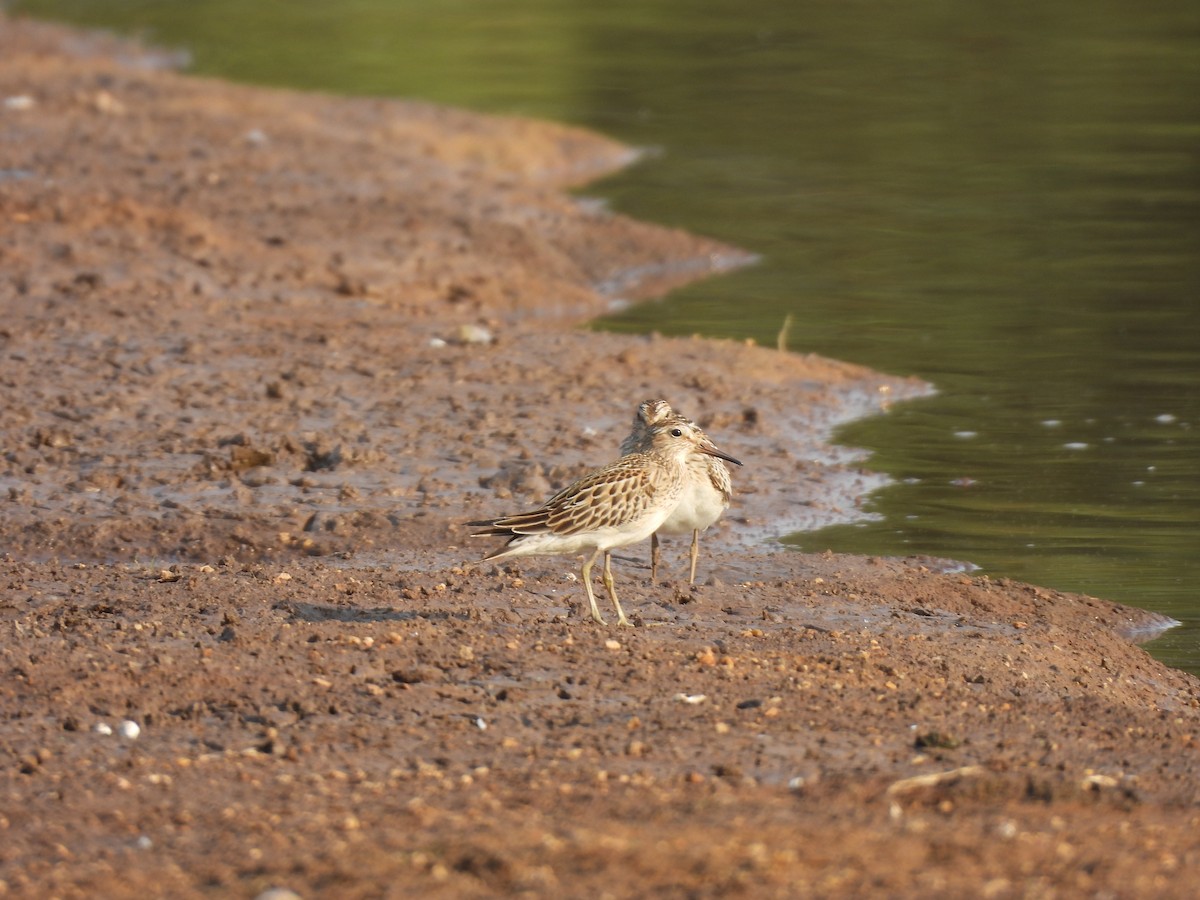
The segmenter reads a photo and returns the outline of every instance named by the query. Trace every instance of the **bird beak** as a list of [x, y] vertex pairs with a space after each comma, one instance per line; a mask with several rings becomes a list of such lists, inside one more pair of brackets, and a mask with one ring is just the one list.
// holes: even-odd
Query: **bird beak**
[[739, 466], [743, 466], [742, 462], [720, 450], [710, 443], [701, 443], [698, 447], [699, 451], [711, 456], [721, 459]]

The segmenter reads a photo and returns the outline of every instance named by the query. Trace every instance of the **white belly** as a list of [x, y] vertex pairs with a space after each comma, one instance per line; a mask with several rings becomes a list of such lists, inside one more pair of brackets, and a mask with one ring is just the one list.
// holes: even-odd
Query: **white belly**
[[535, 555], [569, 555], [596, 549], [609, 550], [640, 542], [648, 538], [661, 527], [671, 509], [665, 508], [650, 511], [638, 519], [620, 526], [598, 528], [588, 532], [569, 535], [561, 535], [550, 533], [523, 536], [512, 542], [505, 551], [489, 558], [494, 559]]
[[717, 521], [729, 504], [724, 494], [717, 490], [708, 478], [690, 480], [679, 503], [657, 531], [661, 533], [672, 534], [690, 533], [695, 530], [704, 530]]

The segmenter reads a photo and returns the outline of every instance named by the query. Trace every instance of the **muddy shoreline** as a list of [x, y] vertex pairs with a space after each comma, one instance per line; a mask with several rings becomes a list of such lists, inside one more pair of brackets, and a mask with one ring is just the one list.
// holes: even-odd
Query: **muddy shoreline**
[[[1200, 855], [1200, 681], [1158, 663], [1124, 637], [1158, 622], [1150, 612], [959, 570], [950, 562], [782, 553], [770, 540], [793, 529], [854, 518], [863, 495], [881, 482], [852, 450], [828, 443], [835, 424], [923, 394], [929, 386], [841, 363], [728, 342], [588, 333], [580, 327], [618, 298], [638, 301], [745, 260], [738, 248], [622, 217], [566, 192], [630, 161], [629, 149], [587, 131], [396, 101], [360, 100], [244, 87], [172, 73], [152, 51], [114, 39], [0, 16], [0, 402], [1, 743], [0, 896], [256, 896], [274, 886], [308, 897], [558, 895], [781, 896], [1189, 896]], [[666, 544], [667, 573], [651, 584], [643, 547], [621, 554], [616, 579], [635, 630], [603, 630], [584, 618], [574, 559], [484, 565], [461, 523], [536, 502], [583, 471], [612, 458], [639, 400], [665, 396], [748, 465], [736, 473], [734, 508], [702, 541], [699, 585], [684, 583], [682, 541]]]

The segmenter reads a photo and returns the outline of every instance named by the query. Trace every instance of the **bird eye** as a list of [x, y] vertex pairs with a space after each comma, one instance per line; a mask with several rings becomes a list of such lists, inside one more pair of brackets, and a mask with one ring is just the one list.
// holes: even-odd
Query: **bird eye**
[[670, 434], [675, 437], [681, 437], [683, 433], [682, 429], [678, 428], [673, 428]]

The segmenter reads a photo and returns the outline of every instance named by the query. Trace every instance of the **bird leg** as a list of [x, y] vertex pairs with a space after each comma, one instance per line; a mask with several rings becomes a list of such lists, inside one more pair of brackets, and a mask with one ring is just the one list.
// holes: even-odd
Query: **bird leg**
[[[591, 570], [601, 551], [598, 547], [596, 551], [582, 566], [582, 579], [590, 604], [592, 617], [598, 624], [606, 624], [599, 611], [591, 582]], [[611, 577], [607, 572], [608, 564], [608, 554], [605, 553], [605, 578], [607, 586]]]
[[694, 584], [698, 554], [698, 545], [699, 529], [693, 529], [693, 539], [691, 544], [690, 559], [690, 573], [689, 584]]
[[652, 583], [656, 581], [656, 576], [660, 555], [659, 546], [659, 542], [656, 531], [651, 537], [651, 577]]
[[616, 595], [614, 579], [611, 570], [611, 554], [606, 551], [604, 555], [603, 581], [618, 614], [618, 625], [623, 626], [632, 627], [632, 624], [626, 617]]

